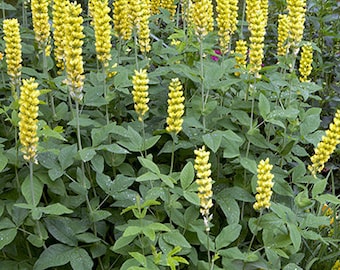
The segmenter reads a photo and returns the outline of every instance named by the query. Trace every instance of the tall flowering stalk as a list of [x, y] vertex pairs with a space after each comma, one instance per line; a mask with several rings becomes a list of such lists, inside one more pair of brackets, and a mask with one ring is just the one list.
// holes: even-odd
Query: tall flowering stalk
[[339, 270], [340, 268], [340, 260], [337, 260], [333, 266], [332, 266], [331, 270]]
[[257, 77], [259, 76], [259, 72], [262, 67], [262, 63], [264, 55], [263, 51], [264, 45], [265, 28], [265, 24], [263, 12], [261, 8], [261, 0], [256, 0], [252, 1], [248, 0], [247, 3], [247, 12], [248, 10], [247, 18], [249, 26], [250, 34], [250, 46], [249, 57], [250, 71]]
[[[248, 48], [245, 40], [238, 40], [237, 42], [236, 40], [235, 54], [235, 58], [237, 65], [234, 67], [237, 68], [244, 68], [246, 67], [247, 53]], [[235, 72], [235, 76], [239, 76], [240, 74], [240, 72]]]
[[135, 74], [132, 79], [133, 87], [134, 90], [132, 92], [134, 103], [134, 107], [136, 112], [138, 116], [138, 120], [142, 122], [143, 122], [143, 117], [145, 114], [149, 109], [148, 105], [146, 104], [149, 102], [148, 93], [148, 86], [149, 80], [147, 75], [147, 71], [148, 70], [144, 69], [139, 71], [135, 70]]
[[263, 22], [266, 28], [268, 21], [268, 3], [269, 5], [268, 1], [270, 0], [261, 0], [260, 3], [261, 10], [263, 15]]
[[132, 35], [132, 28], [133, 28], [131, 12], [132, 5], [129, 0], [115, 0], [113, 4], [114, 10], [113, 8], [113, 12], [114, 34], [118, 37], [127, 40], [131, 39]]
[[308, 166], [309, 171], [311, 172], [314, 177], [317, 174], [315, 173], [323, 171], [324, 165], [329, 159], [332, 153], [333, 153], [340, 141], [340, 110], [337, 110], [333, 122], [329, 126], [328, 130], [326, 130], [326, 135], [323, 136], [321, 141], [318, 144], [314, 151], [315, 152], [311, 159], [312, 164]]
[[31, 0], [32, 19], [35, 36], [35, 38], [39, 45], [39, 48], [48, 56], [50, 53], [50, 47], [49, 43], [50, 33], [50, 26], [49, 21], [48, 8], [50, 1], [51, 0]]
[[296, 56], [298, 53], [299, 49], [298, 47], [303, 37], [305, 19], [306, 7], [306, 0], [287, 0], [288, 17], [289, 25], [289, 32], [290, 42], [293, 48], [293, 52]]
[[301, 55], [299, 70], [300, 74], [300, 81], [302, 82], [306, 82], [308, 81], [308, 77], [310, 74], [312, 70], [313, 54], [313, 49], [311, 45], [303, 45]]
[[80, 4], [70, 3], [68, 6], [68, 10], [66, 23], [65, 28], [65, 62], [67, 77], [67, 82], [70, 91], [70, 95], [76, 102], [80, 103], [83, 97], [83, 93], [82, 93], [85, 76], [83, 75], [84, 71], [83, 67], [82, 48], [83, 43], [82, 39], [85, 37], [83, 33], [83, 18], [79, 15], [82, 11]]
[[19, 100], [19, 138], [22, 146], [23, 146], [21, 150], [24, 155], [24, 159], [30, 162], [37, 163], [36, 157], [37, 155], [37, 147], [39, 139], [37, 135], [37, 126], [38, 120], [37, 120], [39, 108], [39, 101], [38, 97], [40, 93], [37, 89], [38, 87], [38, 83], [36, 83], [34, 78], [30, 78], [22, 81], [21, 92]]
[[207, 232], [211, 231], [210, 230], [209, 221], [213, 218], [210, 214], [210, 210], [213, 206], [212, 197], [213, 193], [212, 189], [211, 166], [209, 160], [210, 152], [206, 150], [204, 145], [199, 149], [194, 151], [195, 157], [196, 155], [194, 167], [196, 171], [196, 182], [198, 186], [198, 196], [200, 200], [200, 212], [203, 216], [205, 227]]
[[272, 192], [272, 188], [274, 184], [271, 180], [275, 177], [274, 176], [271, 172], [271, 171], [273, 167], [269, 162], [269, 158], [265, 159], [267, 160], [261, 160], [257, 168], [257, 187], [256, 189], [257, 193], [255, 197], [256, 198], [256, 202], [254, 203], [253, 208], [258, 211], [270, 207], [270, 203]]
[[150, 0], [150, 7], [151, 13], [152, 15], [159, 14], [160, 12], [159, 8], [161, 7], [161, 0]]
[[217, 0], [216, 2], [217, 4], [216, 8], [217, 14], [217, 20], [219, 40], [222, 51], [224, 52], [228, 51], [230, 42], [231, 36], [235, 31], [237, 28], [238, 3], [238, 0]]
[[183, 103], [185, 99], [183, 95], [182, 86], [182, 85], [178, 78], [176, 78], [171, 80], [169, 87], [168, 102], [168, 116], [166, 122], [167, 122], [167, 126], [166, 128], [167, 132], [176, 134], [180, 132], [182, 129], [183, 118], [182, 117], [184, 113], [184, 105]]
[[5, 44], [5, 49], [7, 68], [7, 73], [11, 80], [13, 98], [18, 98], [21, 78], [22, 58], [22, 50], [20, 32], [20, 27], [19, 23], [17, 19], [7, 19], [3, 21], [3, 28]]
[[289, 47], [288, 41], [289, 33], [289, 20], [288, 15], [284, 14], [279, 14], [278, 17], [278, 36], [277, 51], [277, 55], [279, 56], [283, 56], [287, 54]]
[[54, 51], [53, 49], [56, 65], [59, 69], [58, 73], [64, 70], [65, 66], [65, 47], [66, 43], [65, 42], [66, 30], [65, 23], [68, 17], [68, 8], [69, 0], [54, 0], [52, 8], [53, 24], [52, 22], [53, 29]]
[[201, 0], [193, 3], [190, 7], [190, 18], [191, 18], [194, 29], [196, 35], [200, 41], [204, 39], [204, 38], [208, 33], [213, 31], [213, 6], [211, 0]]

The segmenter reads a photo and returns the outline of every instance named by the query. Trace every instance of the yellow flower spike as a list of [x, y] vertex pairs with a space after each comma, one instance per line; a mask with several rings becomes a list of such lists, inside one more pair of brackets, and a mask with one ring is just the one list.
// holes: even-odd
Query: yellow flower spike
[[277, 51], [277, 55], [279, 56], [283, 56], [287, 54], [288, 52], [289, 46], [288, 42], [289, 32], [289, 22], [288, 15], [284, 14], [279, 14], [278, 19], [278, 36]]
[[161, 0], [160, 3], [160, 7], [169, 11], [171, 18], [173, 18], [175, 16], [177, 7], [174, 3], [174, 0]]
[[213, 31], [213, 6], [211, 0], [201, 0], [195, 2], [191, 4], [189, 12], [189, 15], [190, 21], [193, 26], [195, 33], [201, 41], [208, 33]]
[[83, 43], [82, 39], [85, 37], [83, 33], [83, 19], [80, 15], [82, 11], [80, 4], [70, 3], [68, 6], [68, 10], [65, 28], [65, 62], [67, 77], [67, 83], [70, 89], [70, 95], [75, 101], [80, 102], [83, 97], [83, 93], [82, 93], [85, 76], [83, 75], [84, 71], [83, 67], [82, 48]]
[[299, 78], [301, 82], [307, 82], [308, 80], [307, 78], [310, 74], [312, 70], [313, 54], [313, 50], [312, 46], [308, 45], [303, 45], [301, 55], [299, 70], [300, 74], [300, 78]]
[[182, 85], [178, 78], [176, 78], [171, 80], [171, 82], [169, 86], [168, 103], [168, 109], [167, 126], [166, 128], [167, 132], [171, 133], [172, 132], [176, 134], [180, 132], [182, 129], [183, 119], [182, 117], [184, 113], [184, 105], [183, 103], [185, 99], [183, 95], [182, 86]]
[[152, 15], [159, 14], [160, 12], [159, 7], [161, 7], [161, 0], [150, 0], [150, 7], [151, 13]]
[[250, 42], [249, 57], [250, 71], [257, 76], [262, 67], [262, 62], [264, 55], [263, 51], [264, 45], [264, 37], [266, 32], [265, 29], [265, 25], [263, 12], [261, 8], [261, 0], [257, 0], [251, 1], [247, 0], [247, 6], [249, 2], [249, 5], [247, 9], [249, 22], [248, 20], [250, 35]]
[[263, 22], [266, 28], [268, 21], [268, 0], [261, 0], [260, 3], [261, 10], [263, 15]]
[[50, 47], [49, 43], [50, 31], [49, 17], [48, 12], [48, 8], [50, 1], [51, 0], [31, 0], [32, 19], [34, 31], [35, 33], [35, 38], [39, 45], [39, 49], [44, 49], [47, 56], [50, 54]]
[[323, 136], [322, 139], [318, 144], [314, 151], [315, 152], [311, 159], [312, 164], [307, 167], [315, 178], [317, 172], [321, 172], [324, 168], [324, 164], [328, 161], [331, 155], [340, 141], [340, 110], [337, 110], [333, 122], [329, 125], [329, 129], [326, 131], [326, 135]]
[[20, 27], [19, 23], [17, 19], [7, 19], [3, 21], [3, 28], [5, 44], [5, 49], [7, 68], [7, 73], [11, 80], [12, 85], [16, 86], [20, 85], [20, 81], [22, 64], [22, 55], [21, 48], [22, 50], [20, 32]]
[[135, 74], [132, 79], [133, 87], [134, 90], [132, 92], [135, 110], [138, 116], [138, 120], [142, 122], [143, 121], [143, 117], [145, 114], [149, 109], [148, 105], [146, 104], [149, 102], [148, 93], [148, 84], [149, 82], [146, 69], [144, 69], [139, 71], [135, 70]]
[[54, 0], [52, 9], [53, 8], [52, 12], [53, 20], [53, 24], [54, 32], [53, 30], [54, 55], [56, 63], [56, 65], [59, 69], [59, 73], [64, 70], [65, 66], [64, 62], [65, 60], [65, 24], [67, 16], [68, 11], [68, 7], [69, 1], [67, 0]]
[[265, 159], [267, 160], [261, 160], [257, 168], [257, 189], [256, 187], [257, 194], [255, 195], [256, 201], [253, 206], [253, 208], [257, 211], [261, 210], [265, 208], [269, 208], [271, 203], [270, 203], [272, 192], [272, 188], [274, 184], [271, 180], [275, 177], [274, 176], [271, 172], [271, 171], [273, 167], [269, 162], [269, 158]]
[[209, 231], [208, 221], [211, 219], [210, 214], [210, 210], [213, 206], [212, 197], [213, 193], [212, 189], [212, 185], [211, 170], [210, 171], [211, 165], [209, 161], [210, 152], [205, 150], [205, 146], [201, 146], [203, 147], [194, 151], [195, 157], [196, 155], [194, 167], [196, 171], [196, 182], [198, 185], [198, 196], [200, 200], [200, 211], [205, 221], [206, 226], [206, 230]]
[[332, 270], [340, 270], [340, 260], [337, 260], [331, 269]]
[[131, 6], [133, 6], [130, 2], [130, 0], [115, 0], [113, 4], [114, 9], [113, 10], [114, 33], [116, 36], [122, 38], [122, 39], [127, 40], [131, 39], [132, 33], [133, 24], [132, 23]]
[[301, 41], [303, 36], [305, 19], [306, 7], [306, 0], [287, 0], [288, 17], [289, 25], [289, 36], [292, 43], [292, 45], [294, 49], [294, 53], [297, 54], [298, 50], [298, 46]]
[[98, 62], [99, 60], [104, 66], [108, 66], [108, 63], [111, 58], [111, 30], [112, 28], [110, 23], [111, 19], [109, 15], [110, 9], [108, 6], [108, 0], [92, 0], [92, 13], [93, 21], [90, 23], [93, 25], [95, 33], [95, 44]]
[[37, 163], [36, 157], [37, 155], [37, 146], [39, 139], [37, 135], [37, 126], [38, 120], [37, 120], [39, 108], [39, 101], [38, 97], [40, 93], [37, 89], [38, 87], [38, 83], [36, 83], [34, 78], [30, 78], [22, 81], [21, 92], [19, 100], [19, 137], [21, 145], [23, 146], [21, 150], [23, 152], [25, 160]]
[[[248, 50], [246, 41], [244, 40], [239, 40], [237, 41], [236, 42], [235, 54], [235, 58], [237, 65], [236, 64], [235, 68], [244, 68], [246, 67], [247, 51]], [[240, 72], [235, 72], [235, 76], [239, 76], [240, 74]]]
[[218, 0], [216, 1], [217, 21], [218, 31], [220, 46], [222, 51], [225, 52], [229, 47], [231, 36], [235, 31], [237, 28], [238, 5], [238, 0]]

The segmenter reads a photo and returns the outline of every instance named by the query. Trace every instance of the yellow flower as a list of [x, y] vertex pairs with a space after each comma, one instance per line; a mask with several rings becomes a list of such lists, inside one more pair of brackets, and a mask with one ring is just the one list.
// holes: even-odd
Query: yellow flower
[[299, 70], [300, 74], [300, 81], [303, 82], [307, 82], [308, 80], [307, 78], [310, 74], [312, 70], [313, 54], [313, 49], [311, 45], [303, 45], [301, 55]]
[[82, 101], [83, 96], [82, 91], [85, 77], [83, 74], [84, 70], [83, 68], [82, 47], [83, 43], [82, 39], [85, 37], [83, 33], [83, 28], [82, 24], [84, 19], [79, 15], [82, 11], [80, 4], [70, 3], [68, 6], [68, 10], [66, 23], [65, 28], [65, 62], [67, 77], [67, 83], [70, 89], [70, 94], [73, 99], [78, 102]]
[[159, 14], [160, 12], [159, 7], [161, 7], [161, 0], [150, 0], [150, 7], [151, 13], [152, 15]]
[[260, 2], [260, 6], [262, 11], [263, 17], [264, 18], [263, 22], [266, 28], [268, 20], [268, 0], [261, 0]]
[[289, 36], [292, 42], [292, 46], [294, 47], [295, 51], [294, 53], [297, 54], [298, 50], [298, 46], [303, 36], [305, 19], [306, 7], [306, 0], [287, 0], [288, 17], [289, 25]]
[[249, 57], [250, 71], [257, 76], [262, 67], [262, 62], [264, 55], [263, 50], [264, 46], [265, 26], [264, 17], [263, 12], [260, 5], [261, 4], [260, 0], [248, 1], [247, 0], [247, 6], [249, 2], [250, 3], [247, 9], [248, 13], [248, 17], [249, 21], [248, 21], [250, 33], [250, 44]]
[[324, 168], [324, 164], [327, 162], [331, 155], [334, 151], [337, 145], [340, 141], [340, 110], [337, 111], [333, 120], [333, 123], [330, 124], [328, 130], [326, 130], [326, 135], [323, 136], [321, 141], [318, 144], [314, 151], [315, 152], [311, 159], [312, 164], [307, 167], [314, 177], [317, 172], [321, 172]]
[[176, 12], [176, 10], [177, 6], [174, 4], [174, 0], [161, 0], [160, 3], [160, 7], [169, 11], [171, 18], [173, 18]]
[[50, 51], [49, 41], [50, 33], [50, 26], [49, 21], [48, 8], [50, 1], [51, 0], [31, 0], [32, 19], [34, 31], [35, 33], [35, 38], [39, 45], [39, 48], [45, 50], [46, 55], [49, 55]]
[[238, 0], [218, 0], [216, 1], [217, 5], [216, 7], [217, 15], [218, 34], [220, 38], [220, 40], [219, 38], [221, 48], [224, 53], [229, 47], [229, 44], [231, 36], [237, 28], [238, 3]]
[[110, 9], [108, 6], [108, 0], [92, 0], [93, 10], [92, 13], [93, 21], [90, 23], [94, 26], [95, 36], [95, 43], [97, 55], [97, 59], [102, 62], [104, 66], [108, 66], [108, 61], [111, 60], [111, 30], [112, 28], [110, 23], [111, 19], [109, 15]]
[[331, 270], [340, 270], [340, 260], [337, 260], [333, 266]]
[[151, 14], [149, 3], [149, 0], [136, 0], [134, 4], [131, 7], [132, 18], [133, 24], [137, 32], [138, 40], [139, 47], [141, 52], [149, 52], [151, 48], [150, 43], [150, 35], [149, 22], [149, 18]]
[[5, 44], [5, 49], [7, 68], [7, 73], [9, 76], [13, 85], [16, 86], [20, 85], [21, 70], [22, 66], [21, 64], [22, 62], [21, 42], [20, 31], [19, 29], [20, 27], [17, 19], [7, 19], [3, 21], [3, 28]]
[[148, 85], [149, 81], [147, 75], [147, 71], [148, 70], [144, 69], [139, 71], [135, 70], [135, 74], [132, 81], [134, 90], [132, 91], [134, 103], [134, 107], [136, 112], [138, 116], [138, 121], [143, 121], [143, 117], [145, 113], [149, 110], [149, 108], [147, 104], [149, 102], [148, 93]]
[[29, 80], [22, 80], [21, 92], [19, 102], [19, 113], [18, 115], [20, 120], [19, 123], [19, 136], [20, 142], [23, 147], [21, 150], [23, 152], [25, 160], [35, 162], [36, 164], [37, 146], [39, 139], [37, 135], [37, 126], [38, 120], [37, 120], [39, 108], [39, 98], [38, 100], [39, 92], [37, 89], [39, 83], [36, 83], [34, 78], [30, 78]]
[[53, 33], [54, 53], [56, 64], [56, 65], [60, 70], [60, 71], [64, 70], [65, 66], [64, 62], [65, 60], [65, 24], [67, 16], [69, 0], [54, 0], [53, 3], [53, 9], [52, 13], [53, 17], [53, 29], [54, 27]]
[[1, 51], [0, 53], [0, 61], [2, 61], [4, 56], [4, 55]]
[[[212, 198], [213, 193], [212, 189], [212, 185], [211, 170], [210, 171], [211, 165], [209, 161], [210, 152], [205, 150], [205, 146], [201, 146], [203, 147], [194, 151], [195, 155], [196, 155], [194, 167], [196, 171], [196, 182], [198, 185], [198, 196], [200, 200], [200, 212], [204, 218], [209, 219], [209, 213], [210, 209], [213, 205]], [[207, 220], [206, 223], [207, 225]]]
[[125, 40], [129, 40], [131, 38], [132, 34], [132, 30], [133, 26], [132, 23], [131, 6], [133, 6], [130, 2], [129, 0], [115, 0], [113, 4], [114, 10], [113, 8], [113, 12], [114, 32], [116, 36], [121, 38]]
[[[235, 67], [236, 68], [245, 68], [246, 64], [247, 54], [247, 50], [248, 50], [246, 41], [242, 40], [237, 40], [239, 41], [236, 41], [235, 55], [235, 59], [237, 64]], [[235, 72], [235, 75], [238, 76], [240, 75], [240, 72]]]
[[107, 77], [110, 78], [114, 77], [117, 73], [117, 71], [115, 69], [117, 68], [118, 64], [116, 63], [111, 66], [111, 70], [107, 72]]
[[168, 103], [168, 110], [167, 125], [166, 129], [169, 133], [174, 132], [175, 134], [179, 133], [182, 129], [182, 125], [183, 121], [182, 117], [184, 113], [184, 105], [183, 103], [185, 99], [183, 95], [182, 87], [181, 83], [178, 78], [176, 78], [171, 80], [171, 82], [169, 86]]
[[192, 23], [195, 33], [201, 41], [209, 32], [213, 31], [213, 6], [211, 0], [201, 0], [195, 2], [191, 4], [189, 12], [190, 13], [189, 18], [190, 16], [190, 23]]
[[278, 19], [278, 38], [277, 49], [277, 53], [279, 56], [283, 56], [287, 54], [289, 47], [288, 43], [289, 31], [289, 24], [288, 15], [284, 14], [279, 14]]
[[255, 195], [256, 201], [253, 206], [254, 209], [258, 211], [259, 210], [270, 207], [270, 203], [272, 192], [272, 188], [274, 184], [272, 180], [275, 176], [270, 172], [273, 167], [269, 162], [269, 158], [265, 159], [267, 160], [261, 160], [257, 168], [257, 189], [256, 187], [257, 194]]

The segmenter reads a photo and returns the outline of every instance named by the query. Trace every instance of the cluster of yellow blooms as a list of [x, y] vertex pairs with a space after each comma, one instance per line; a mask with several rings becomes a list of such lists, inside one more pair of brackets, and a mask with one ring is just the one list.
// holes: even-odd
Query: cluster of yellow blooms
[[213, 31], [213, 6], [211, 0], [200, 0], [202, 1], [197, 1], [191, 4], [189, 8], [189, 15], [190, 23], [193, 27], [196, 35], [198, 36], [199, 40], [203, 40], [203, 39], [208, 33]]
[[108, 63], [111, 59], [111, 30], [112, 28], [110, 23], [111, 19], [109, 15], [110, 9], [108, 6], [108, 0], [92, 0], [92, 13], [93, 21], [90, 23], [93, 25], [95, 33], [95, 43], [97, 58], [106, 68], [108, 65]]
[[136, 28], [140, 50], [142, 53], [147, 52], [149, 52], [151, 48], [150, 43], [149, 17], [151, 16], [151, 11], [149, 5], [149, 0], [136, 0], [134, 4], [130, 6], [131, 10], [132, 18], [132, 23], [135, 28]]
[[17, 19], [7, 19], [3, 21], [3, 28], [5, 44], [5, 49], [7, 68], [7, 73], [11, 79], [12, 85], [16, 86], [20, 85], [21, 70], [22, 66], [22, 59], [20, 29], [19, 23]]
[[174, 0], [161, 0], [160, 3], [160, 7], [169, 11], [171, 18], [173, 18], [176, 12], [176, 10], [177, 6], [174, 4]]
[[218, 34], [220, 37], [220, 44], [222, 51], [227, 51], [229, 46], [231, 36], [235, 31], [237, 28], [238, 3], [238, 0], [217, 0], [216, 3], [217, 19], [218, 30]]
[[264, 21], [263, 22], [266, 28], [268, 21], [268, 0], [261, 0], [260, 5], [262, 12]]
[[132, 92], [135, 110], [138, 116], [138, 121], [143, 121], [143, 117], [145, 114], [149, 109], [148, 105], [146, 104], [149, 102], [148, 93], [148, 84], [149, 82], [146, 69], [144, 69], [139, 71], [135, 70], [135, 74], [132, 79], [133, 87], [134, 90]]
[[331, 226], [334, 222], [334, 220], [333, 213], [334, 213], [331, 207], [330, 208], [328, 204], [324, 204], [321, 211], [324, 216], [330, 217], [330, 224]]
[[[235, 54], [235, 58], [237, 65], [236, 64], [235, 68], [245, 68], [246, 64], [247, 56], [247, 50], [248, 50], [246, 41], [244, 40], [238, 40], [237, 42], [236, 40]], [[240, 72], [235, 72], [235, 76], [239, 76], [240, 74]]]
[[323, 169], [325, 164], [328, 160], [333, 152], [340, 141], [340, 110], [337, 111], [333, 120], [333, 123], [330, 124], [328, 130], [326, 130], [326, 135], [322, 137], [322, 140], [318, 144], [314, 151], [315, 153], [311, 158], [312, 164], [307, 167], [314, 177], [317, 172], [321, 172]]
[[303, 82], [307, 82], [308, 80], [307, 78], [310, 74], [312, 70], [313, 54], [313, 49], [311, 45], [303, 45], [302, 48], [300, 63], [299, 69], [300, 75], [300, 81]]
[[340, 270], [340, 260], [337, 260], [331, 269], [332, 270]]
[[298, 50], [298, 46], [303, 36], [305, 19], [306, 7], [306, 0], [287, 0], [288, 17], [289, 27], [289, 36], [292, 47], [293, 45], [294, 53], [297, 54]]
[[269, 158], [265, 159], [267, 160], [261, 160], [257, 168], [257, 189], [256, 187], [257, 194], [255, 195], [256, 201], [253, 206], [254, 209], [258, 211], [259, 210], [270, 207], [270, 203], [272, 192], [272, 188], [274, 184], [271, 180], [275, 177], [274, 176], [271, 172], [271, 171], [273, 167], [269, 162]]
[[60, 71], [64, 70], [65, 66], [65, 52], [64, 54], [65, 48], [65, 24], [68, 12], [68, 7], [69, 1], [67, 0], [54, 0], [53, 3], [53, 9], [52, 13], [53, 19], [53, 26], [54, 30], [53, 33], [54, 53], [56, 64], [56, 65], [60, 70]]
[[131, 12], [130, 1], [128, 0], [115, 0], [113, 4], [114, 10], [113, 8], [113, 12], [114, 32], [116, 36], [125, 40], [129, 40], [131, 38], [132, 34], [132, 18], [130, 12]]
[[288, 43], [289, 31], [289, 20], [288, 15], [284, 14], [279, 14], [278, 17], [278, 36], [277, 51], [277, 55], [282, 56], [286, 55], [288, 51], [289, 47]]
[[261, 8], [261, 0], [251, 0], [253, 1], [247, 0], [247, 18], [249, 26], [250, 34], [250, 44], [249, 57], [250, 71], [257, 76], [262, 67], [262, 62], [264, 55], [263, 49], [264, 47], [264, 37], [266, 32], [265, 29], [266, 25], [264, 19], [263, 8]]
[[31, 0], [32, 19], [35, 36], [35, 38], [39, 44], [39, 48], [45, 50], [46, 55], [49, 55], [50, 53], [49, 36], [50, 38], [50, 28], [48, 10], [48, 5], [49, 7], [50, 0]]
[[37, 126], [38, 120], [37, 120], [39, 108], [39, 101], [38, 97], [40, 93], [37, 89], [38, 87], [38, 83], [36, 83], [34, 78], [30, 78], [30, 79], [22, 81], [21, 92], [19, 102], [19, 113], [18, 115], [20, 120], [19, 123], [19, 138], [21, 143], [23, 147], [21, 150], [24, 154], [24, 159], [36, 163], [37, 146], [39, 139], [37, 135]]
[[161, 0], [150, 0], [150, 7], [151, 13], [152, 15], [159, 14], [160, 12], [159, 7], [161, 7]]
[[183, 95], [182, 86], [182, 85], [178, 78], [176, 78], [171, 80], [171, 82], [169, 86], [168, 103], [168, 110], [167, 125], [166, 129], [169, 133], [174, 132], [175, 134], [179, 133], [182, 129], [182, 125], [183, 121], [182, 117], [184, 113], [184, 105], [183, 103], [185, 99]]
[[210, 152], [205, 150], [205, 146], [201, 146], [203, 147], [194, 151], [195, 155], [196, 155], [194, 167], [196, 171], [196, 178], [197, 176], [196, 182], [198, 185], [198, 195], [200, 202], [200, 212], [204, 219], [205, 227], [207, 232], [210, 230], [209, 223], [212, 217], [210, 214], [210, 210], [213, 206], [212, 197], [213, 195], [212, 186], [211, 169], [210, 171], [211, 165], [209, 161]]
[[209, 229], [208, 222], [210, 218], [209, 215], [210, 209], [213, 205], [212, 198], [213, 193], [212, 189], [212, 185], [211, 170], [210, 171], [211, 165], [209, 161], [210, 152], [205, 150], [205, 146], [201, 146], [203, 147], [194, 151], [195, 157], [196, 155], [194, 167], [196, 171], [196, 178], [197, 176], [196, 182], [198, 185], [198, 196], [200, 200], [200, 212], [204, 219], [206, 226], [207, 232]]
[[85, 37], [83, 33], [83, 18], [79, 15], [82, 11], [80, 4], [70, 3], [68, 6], [68, 14], [65, 27], [65, 62], [67, 77], [67, 83], [70, 88], [70, 94], [73, 99], [77, 102], [81, 101], [83, 97], [83, 93], [82, 93], [85, 76], [83, 74], [84, 70], [83, 68], [82, 47], [83, 43], [82, 39]]

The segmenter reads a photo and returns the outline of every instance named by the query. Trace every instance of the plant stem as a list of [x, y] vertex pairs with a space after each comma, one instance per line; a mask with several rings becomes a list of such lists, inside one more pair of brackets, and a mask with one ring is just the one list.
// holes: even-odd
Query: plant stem
[[171, 134], [172, 136], [172, 147], [171, 160], [170, 171], [170, 175], [171, 175], [173, 170], [174, 164], [174, 159], [175, 145], [174, 136], [176, 136], [175, 134]]
[[244, 37], [243, 32], [245, 17], [246, 4], [246, 0], [244, 0], [243, 3], [242, 13], [242, 17], [240, 31], [240, 39], [242, 39], [243, 41]]
[[255, 239], [256, 235], [258, 231], [259, 224], [260, 224], [263, 213], [263, 209], [261, 209], [259, 219], [258, 217], [258, 221], [255, 228], [255, 234], [253, 234], [253, 235], [248, 248], [248, 252], [252, 251], [251, 250], [252, 245]]
[[79, 112], [79, 102], [77, 101], [75, 101], [76, 109], [76, 124], [77, 136], [78, 146], [79, 150], [82, 150], [82, 146], [80, 130]]
[[30, 185], [32, 199], [32, 203], [35, 208], [36, 206], [36, 204], [34, 194], [34, 184], [33, 180], [34, 182], [33, 175], [33, 162], [31, 161], [29, 161], [29, 169]]
[[[102, 64], [103, 82], [103, 85], [104, 97], [107, 102], [107, 92], [106, 77], [107, 79], [106, 73], [105, 66], [104, 62], [100, 63]], [[105, 104], [105, 110], [106, 120], [106, 124], [108, 125], [110, 121], [109, 119], [108, 104]]]
[[[42, 48], [43, 67], [43, 74], [46, 80], [48, 80], [47, 60], [46, 51], [46, 45], [43, 45]], [[55, 106], [54, 101], [53, 93], [51, 91], [48, 95], [50, 100], [51, 108], [53, 116], [54, 119], [56, 116]]]
[[134, 48], [135, 56], [136, 70], [139, 70], [138, 55], [138, 42], [136, 30], [135, 29], [133, 34], [134, 36]]
[[205, 134], [206, 129], [205, 114], [204, 116], [205, 110], [205, 97], [204, 80], [204, 72], [203, 55], [203, 42], [200, 38], [199, 42], [200, 44], [200, 52], [199, 50], [200, 56], [200, 67], [201, 85], [201, 91], [202, 109], [202, 118], [203, 130]]

